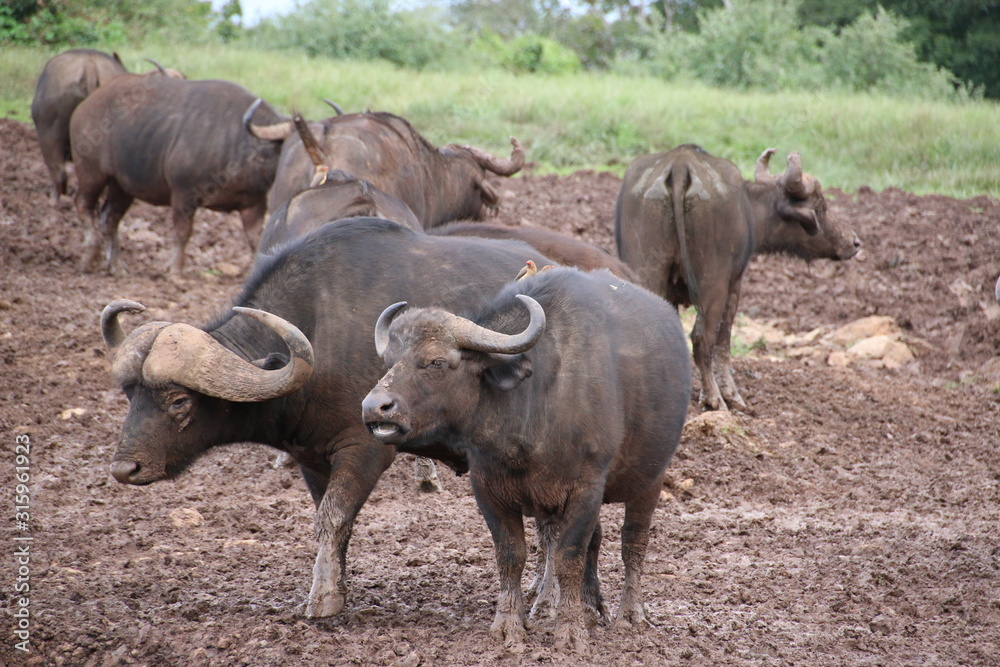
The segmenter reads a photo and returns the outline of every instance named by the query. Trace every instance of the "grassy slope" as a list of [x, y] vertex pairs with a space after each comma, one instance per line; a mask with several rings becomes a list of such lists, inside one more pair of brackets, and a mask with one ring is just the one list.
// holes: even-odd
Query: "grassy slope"
[[[804, 166], [826, 186], [853, 190], [864, 184], [879, 190], [892, 186], [921, 194], [935, 192], [964, 198], [980, 194], [1000, 196], [1000, 106], [994, 103], [955, 104], [903, 101], [871, 96], [826, 93], [764, 94], [735, 92], [641, 78], [587, 74], [559, 77], [517, 76], [502, 72], [411, 72], [381, 63], [356, 63], [311, 59], [295, 54], [184, 46], [159, 46], [119, 51], [131, 71], [150, 69], [142, 57], [154, 57], [164, 65], [181, 69], [191, 78], [221, 78], [239, 82], [285, 112], [296, 106], [309, 118], [331, 115], [322, 98], [331, 98], [347, 110], [387, 110], [406, 117], [433, 143], [473, 143], [498, 152], [507, 151], [507, 135], [516, 135], [543, 170], [568, 171], [579, 168], [608, 168], [621, 172], [634, 157], [691, 141], [738, 164], [749, 177], [759, 151], [774, 145], [782, 157], [794, 149], [802, 153]], [[0, 112], [28, 121], [28, 107], [37, 75], [51, 51], [5, 48], [0, 55]]]

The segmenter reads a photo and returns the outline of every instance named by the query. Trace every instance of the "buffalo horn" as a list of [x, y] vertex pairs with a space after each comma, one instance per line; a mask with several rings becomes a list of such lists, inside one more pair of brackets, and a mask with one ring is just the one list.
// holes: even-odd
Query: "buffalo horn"
[[533, 298], [519, 293], [516, 297], [529, 309], [530, 320], [525, 330], [521, 333], [512, 335], [500, 333], [478, 325], [469, 320], [446, 312], [445, 327], [451, 334], [461, 348], [490, 353], [515, 354], [528, 350], [538, 342], [545, 330], [546, 318], [543, 308]]
[[789, 156], [787, 162], [786, 170], [784, 174], [781, 178], [781, 182], [786, 191], [792, 196], [800, 199], [804, 199], [810, 196], [813, 192], [815, 188], [814, 179], [808, 175], [803, 173], [801, 163], [801, 155], [797, 152], [792, 152]]
[[123, 329], [117, 317], [123, 312], [138, 314], [146, 310], [140, 302], [124, 299], [118, 299], [107, 305], [101, 314], [101, 327], [104, 340], [109, 350], [114, 351], [127, 339]]
[[259, 402], [288, 395], [302, 387], [312, 374], [313, 358], [312, 347], [305, 335], [291, 323], [273, 314], [254, 309], [235, 307], [237, 312], [256, 319], [279, 335], [288, 347], [291, 359], [283, 368], [272, 370], [262, 369], [248, 362], [220, 344], [206, 332], [186, 324], [178, 323], [165, 327], [156, 338], [143, 365], [143, 376], [150, 385], [177, 384], [210, 396], [237, 402]]
[[501, 176], [510, 176], [521, 170], [525, 164], [525, 153], [519, 141], [514, 137], [510, 137], [512, 152], [510, 160], [499, 158], [481, 149], [471, 146], [463, 147], [469, 151], [480, 165], [485, 169]]
[[282, 141], [288, 138], [295, 129], [293, 121], [283, 121], [275, 124], [263, 126], [252, 123], [252, 116], [262, 103], [262, 98], [257, 98], [251, 105], [244, 114], [242, 121], [244, 126], [252, 135], [261, 140], [274, 141]]
[[769, 162], [772, 155], [776, 152], [776, 148], [768, 148], [761, 153], [756, 163], [755, 170], [755, 182], [765, 184], [770, 184], [778, 182], [778, 178], [769, 172]]
[[328, 99], [324, 98], [323, 101], [329, 105], [335, 112], [339, 116], [343, 115], [344, 113], [341, 107], [336, 103]]
[[407, 306], [407, 302], [403, 301], [394, 304], [386, 308], [379, 317], [376, 323], [375, 330], [375, 344], [377, 354], [381, 357], [384, 353], [388, 345], [389, 339], [388, 329], [391, 322], [398, 312]]
[[145, 58], [146, 61], [152, 64], [156, 67], [158, 71], [161, 75], [168, 76], [168, 74], [165, 68], [155, 60], [149, 58]]
[[321, 171], [324, 175], [329, 168], [325, 153], [317, 141], [314, 135], [303, 117], [297, 112], [293, 112], [293, 119], [294, 126], [301, 139], [306, 150], [314, 166], [314, 182]]

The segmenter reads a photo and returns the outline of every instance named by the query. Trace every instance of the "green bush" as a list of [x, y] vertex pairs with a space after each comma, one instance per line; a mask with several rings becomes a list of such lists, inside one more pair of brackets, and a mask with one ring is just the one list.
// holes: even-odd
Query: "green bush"
[[509, 50], [501, 62], [504, 67], [516, 73], [562, 74], [579, 71], [582, 67], [580, 60], [573, 51], [552, 39], [533, 34], [525, 34], [516, 38], [509, 43]]
[[452, 39], [440, 18], [432, 8], [413, 11], [394, 11], [388, 0], [365, 2], [361, 0], [312, 0], [291, 14], [266, 21], [249, 33], [249, 38], [256, 47], [301, 50], [311, 56], [365, 60], [382, 59], [400, 66], [421, 69], [439, 66], [448, 62], [453, 52]]

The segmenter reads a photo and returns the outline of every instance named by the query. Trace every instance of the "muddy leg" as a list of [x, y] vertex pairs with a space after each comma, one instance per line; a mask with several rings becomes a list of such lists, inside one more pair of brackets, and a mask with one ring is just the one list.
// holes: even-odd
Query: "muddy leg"
[[326, 617], [340, 612], [346, 603], [346, 554], [355, 518], [374, 487], [379, 477], [392, 461], [393, 449], [371, 443], [365, 433], [337, 445], [331, 462], [332, 470], [329, 483], [320, 503], [316, 519], [316, 528], [319, 547], [313, 571], [313, 581], [305, 611], [306, 617]]
[[625, 578], [620, 606], [615, 618], [615, 626], [620, 628], [645, 627], [649, 625], [645, 615], [641, 585], [642, 568], [648, 544], [650, 523], [659, 497], [659, 489], [658, 484], [641, 497], [626, 503], [625, 518], [622, 530], [622, 557], [625, 568]]
[[418, 483], [418, 491], [426, 493], [440, 492], [443, 490], [438, 476], [436, 470], [436, 466], [433, 460], [425, 457], [416, 456], [414, 459], [414, 472], [415, 478]]
[[191, 235], [193, 226], [193, 219], [197, 204], [175, 196], [171, 204], [171, 213], [175, 239], [173, 255], [168, 270], [172, 279], [182, 279], [185, 260], [185, 249]]
[[582, 592], [582, 600], [585, 607], [586, 621], [588, 625], [594, 625], [607, 619], [607, 613], [600, 590], [600, 585], [598, 569], [598, 560], [602, 538], [602, 529], [599, 521], [596, 526], [588, 548], [587, 557], [584, 573]]
[[120, 221], [134, 200], [131, 196], [124, 192], [116, 182], [112, 181], [108, 187], [107, 196], [101, 208], [101, 220], [100, 224], [103, 240], [105, 263], [105, 268], [110, 275], [116, 275], [118, 271], [120, 244], [118, 234]]
[[99, 226], [97, 212], [100, 196], [107, 185], [107, 179], [81, 181], [74, 200], [78, 218], [85, 230], [84, 249], [81, 263], [83, 271], [90, 272], [98, 270], [101, 263], [101, 240], [102, 236], [99, 232]]
[[589, 652], [587, 631], [583, 612], [582, 595], [584, 572], [598, 522], [603, 488], [583, 489], [568, 500], [555, 560], [560, 593], [555, 636], [556, 646], [559, 650], [568, 650], [585, 654]]
[[538, 551], [535, 576], [528, 593], [536, 595], [528, 618], [535, 618], [543, 613], [555, 620], [559, 601], [559, 584], [555, 572], [555, 566], [554, 557], [556, 552], [558, 533], [558, 523], [554, 518], [550, 517], [536, 519], [536, 527], [538, 542]]
[[740, 393], [734, 379], [731, 361], [731, 337], [732, 327], [736, 317], [740, 298], [740, 290], [741, 284], [738, 280], [731, 288], [724, 315], [719, 327], [718, 341], [716, 347], [717, 374], [721, 385], [721, 395], [729, 407], [737, 407], [743, 410], [748, 410], [747, 405]]

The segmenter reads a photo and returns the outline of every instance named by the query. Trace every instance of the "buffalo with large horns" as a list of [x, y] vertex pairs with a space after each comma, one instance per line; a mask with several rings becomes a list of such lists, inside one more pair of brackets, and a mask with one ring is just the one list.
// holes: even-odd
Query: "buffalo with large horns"
[[599, 515], [601, 503], [625, 503], [621, 545], [626, 578], [616, 621], [627, 626], [646, 623], [640, 581], [652, 516], [662, 489], [662, 474], [678, 444], [690, 397], [690, 363], [677, 311], [660, 298], [605, 271], [584, 272], [560, 267], [507, 286], [494, 298], [467, 301], [468, 318], [442, 308], [409, 308], [398, 302], [381, 313], [375, 328], [375, 347], [390, 369], [363, 399], [362, 416], [371, 432], [384, 443], [416, 450], [444, 445], [467, 448], [472, 489], [495, 543], [501, 585], [492, 630], [509, 646], [521, 645], [526, 631], [521, 577], [527, 554], [522, 516], [536, 516], [554, 575], [541, 583], [538, 600], [557, 600], [556, 643], [575, 649], [586, 647], [585, 609], [604, 617], [597, 570], [601, 534]]
[[[337, 115], [310, 126], [329, 161], [328, 167], [370, 182], [378, 189], [402, 201], [411, 209], [424, 228], [428, 229], [452, 220], [481, 218], [485, 210], [497, 208], [500, 201], [499, 191], [487, 178], [488, 173], [507, 177], [516, 173], [525, 165], [525, 154], [518, 141], [511, 137], [513, 150], [510, 158], [500, 158], [476, 147], [453, 145], [435, 148], [403, 118], [383, 111]], [[290, 120], [268, 126], [251, 125], [257, 137], [285, 140], [275, 182], [268, 196], [269, 210], [275, 210], [311, 184], [314, 172], [313, 161]]]
[[[401, 300], [453, 309], [491, 293], [511, 279], [528, 258], [541, 265], [550, 261], [523, 243], [429, 237], [389, 221], [359, 218], [328, 225], [260, 260], [236, 301], [238, 316], [230, 311], [205, 328], [162, 322], [143, 324], [126, 336], [118, 320], [120, 314], [141, 312], [141, 305], [127, 300], [110, 303], [102, 317], [103, 336], [112, 352], [112, 373], [131, 401], [110, 471], [120, 483], [141, 485], [176, 477], [212, 446], [251, 441], [287, 452], [297, 463], [318, 509], [317, 526], [319, 548], [305, 614], [316, 617], [334, 615], [344, 607], [346, 592], [346, 550], [355, 518], [396, 451], [373, 440], [359, 417], [360, 402], [384, 369], [370, 342], [383, 303]], [[458, 470], [466, 469], [465, 454], [445, 447], [420, 453], [442, 459]]]
[[694, 359], [701, 376], [703, 404], [709, 409], [748, 408], [733, 379], [730, 355], [731, 328], [738, 309], [742, 276], [755, 253], [786, 253], [805, 258], [850, 259], [860, 250], [860, 240], [844, 222], [827, 216], [827, 202], [817, 179], [803, 172], [798, 152], [790, 153], [784, 175], [774, 177], [767, 168], [774, 149], [765, 150], [757, 162], [754, 182], [744, 180], [736, 164], [710, 155], [697, 146], [684, 145], [667, 152], [639, 157], [627, 168], [615, 210], [615, 239], [620, 257], [637, 273], [643, 285], [677, 305], [695, 305], [698, 315], [691, 335]]

